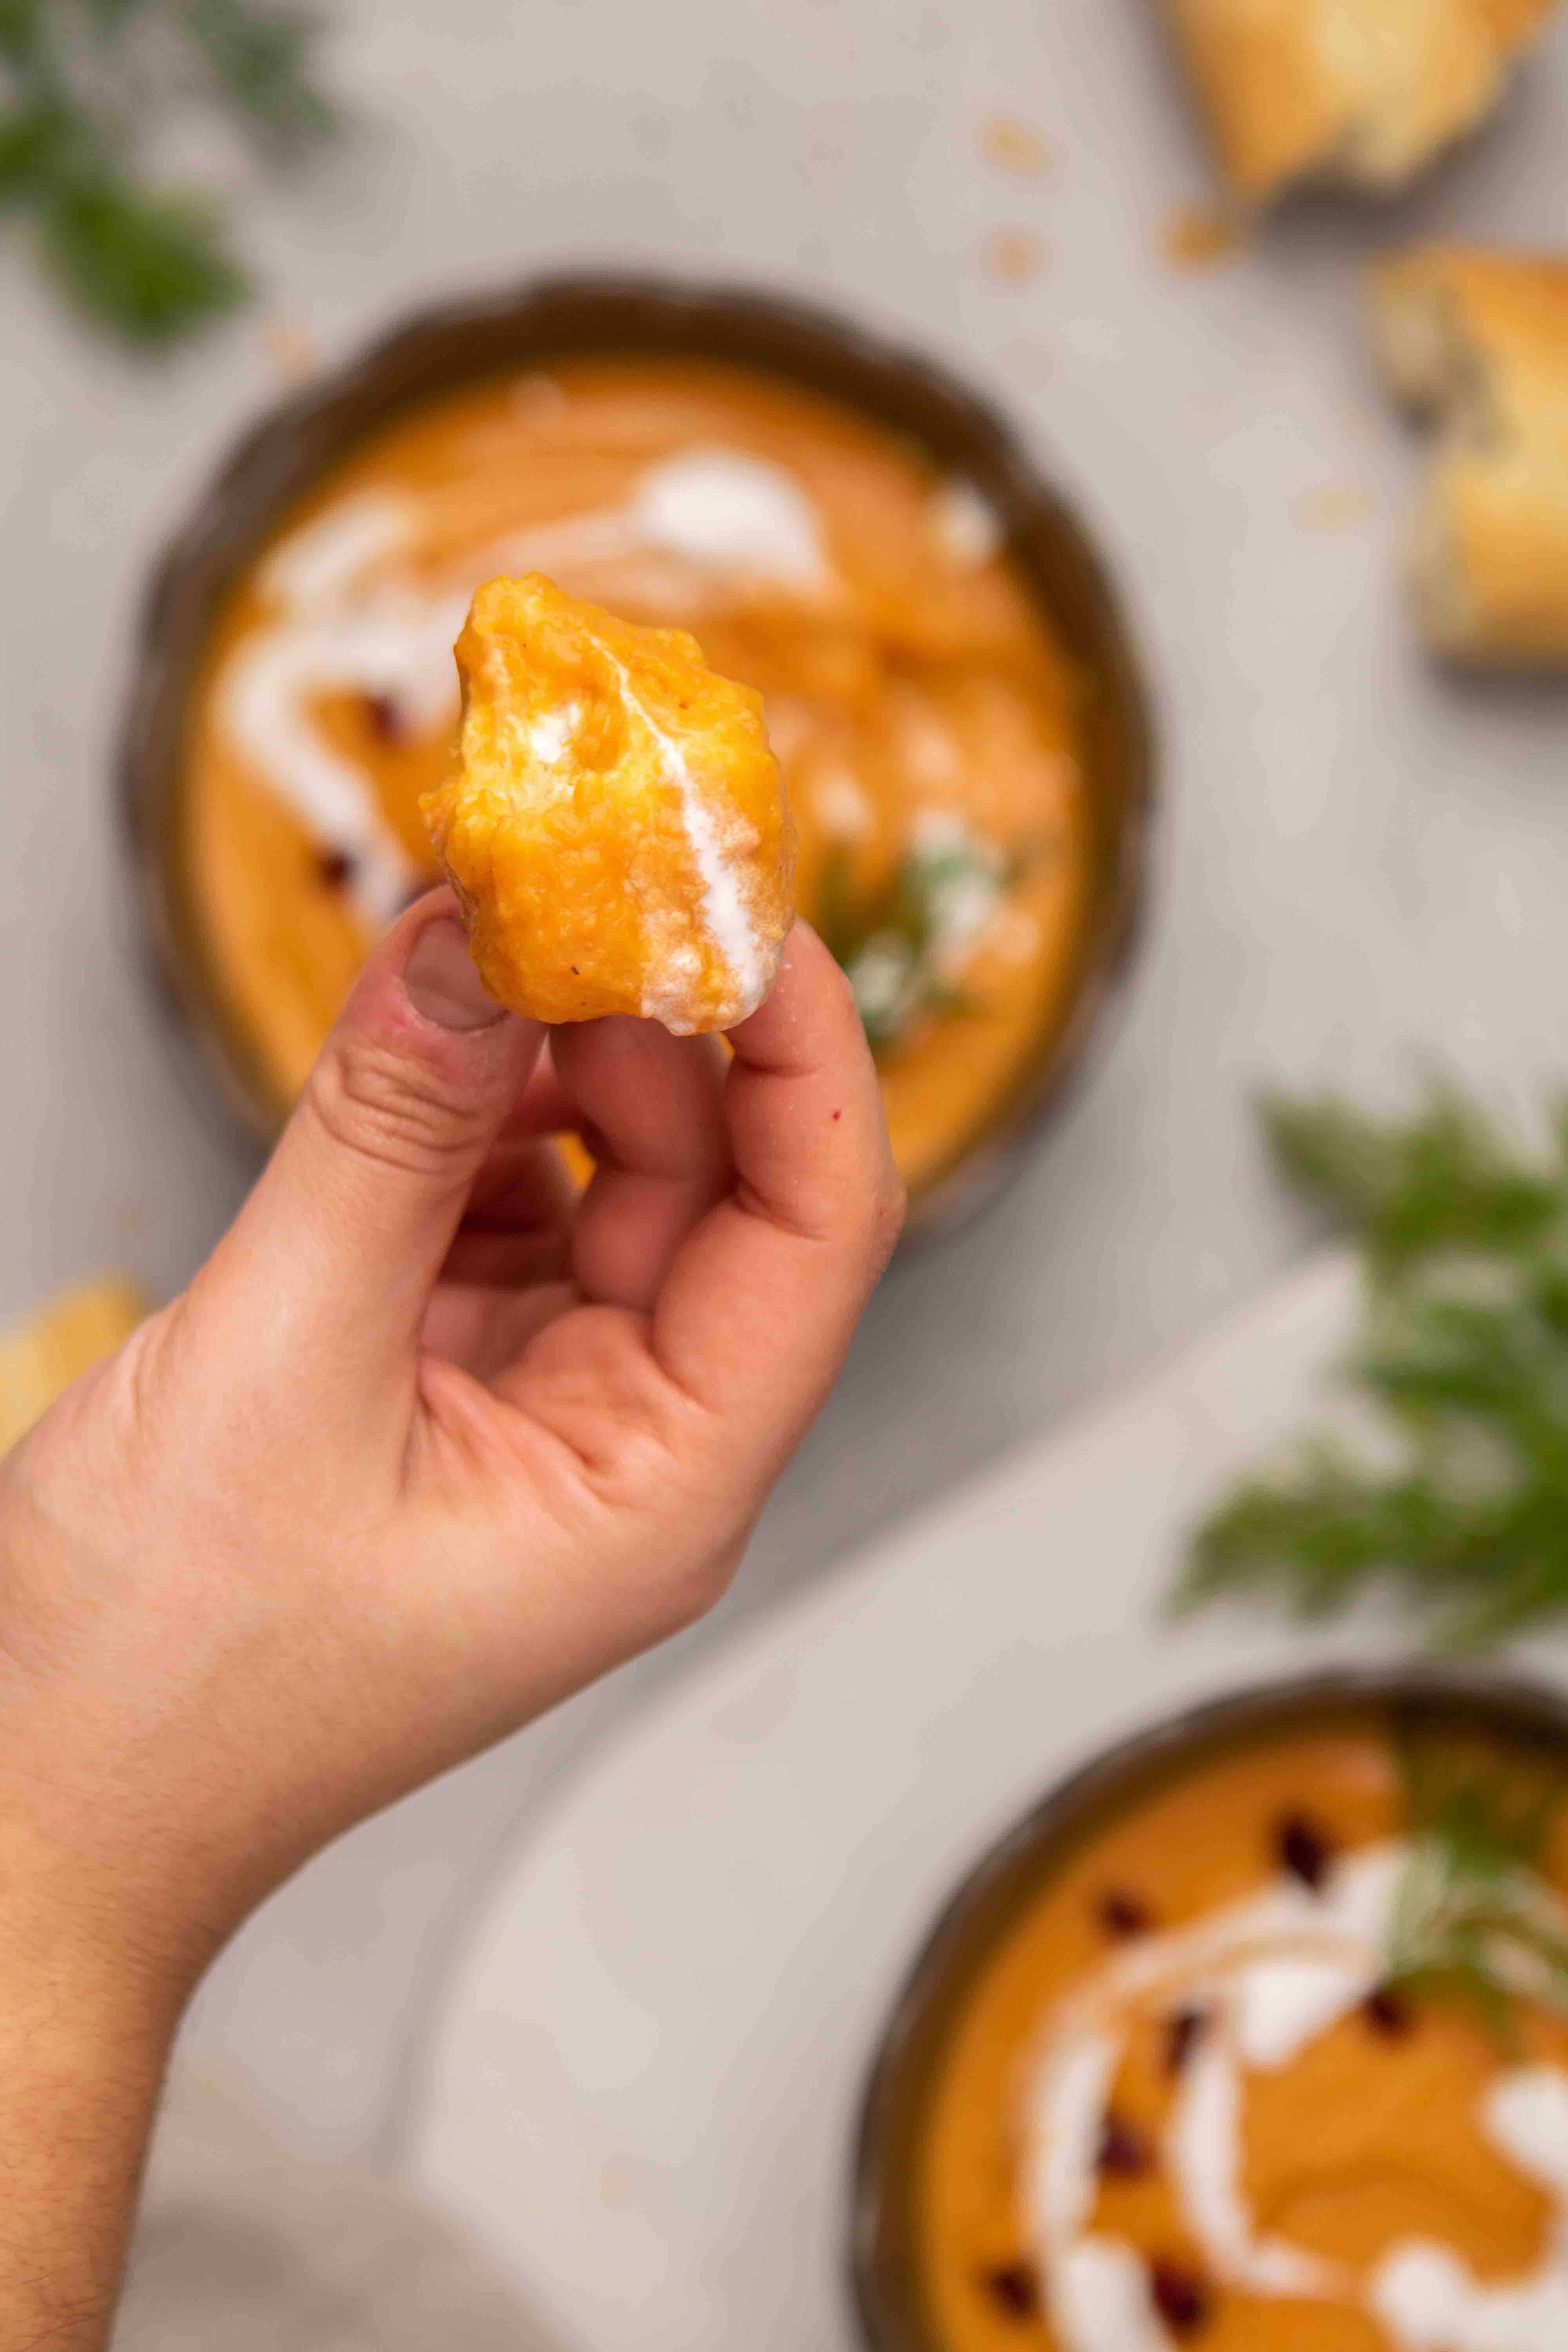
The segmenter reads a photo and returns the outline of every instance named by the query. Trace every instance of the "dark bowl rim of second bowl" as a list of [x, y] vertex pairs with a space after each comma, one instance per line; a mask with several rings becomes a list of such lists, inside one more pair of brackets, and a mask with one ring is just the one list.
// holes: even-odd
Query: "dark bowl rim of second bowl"
[[118, 739], [119, 800], [144, 935], [163, 992], [234, 1120], [263, 1149], [275, 1138], [281, 1114], [240, 1024], [230, 1016], [195, 911], [174, 874], [184, 722], [209, 619], [225, 589], [274, 529], [281, 512], [356, 442], [421, 399], [513, 366], [524, 369], [582, 353], [686, 353], [758, 367], [835, 396], [975, 481], [1008, 521], [1008, 547], [1059, 635], [1071, 634], [1044, 580], [1047, 541], [1070, 569], [1099, 651], [1068, 642], [1083, 670], [1110, 688], [1126, 764], [1121, 809], [1068, 1011], [982, 1131], [917, 1193], [901, 1249], [952, 1232], [998, 1193], [1105, 1052], [1122, 1010], [1147, 912], [1157, 795], [1157, 734], [1141, 654], [1122, 601], [1094, 541], [1034, 449], [1029, 431], [939, 354], [789, 290], [651, 270], [584, 268], [553, 272], [416, 307], [322, 374], [267, 406], [230, 446], [154, 562], [132, 637], [131, 682]]
[[894, 2187], [889, 2177], [893, 2110], [916, 2038], [946, 1991], [969, 1927], [987, 1904], [1046, 1847], [1069, 1848], [1099, 1815], [1114, 1811], [1163, 1775], [1226, 1748], [1336, 1714], [1468, 1717], [1484, 1733], [1560, 1748], [1568, 1765], [1568, 1690], [1512, 1669], [1406, 1662], [1387, 1664], [1340, 1665], [1254, 1683], [1193, 1701], [1120, 1736], [1049, 1785], [966, 1866], [918, 1938], [865, 2071], [849, 2159], [848, 2289], [850, 2302], [867, 2352], [945, 2352], [936, 2338], [889, 2311], [881, 2268], [882, 2235]]

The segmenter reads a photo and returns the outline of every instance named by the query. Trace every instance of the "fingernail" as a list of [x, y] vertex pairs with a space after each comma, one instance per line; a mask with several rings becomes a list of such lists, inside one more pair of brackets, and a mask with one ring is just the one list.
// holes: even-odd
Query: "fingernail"
[[405, 990], [416, 1011], [442, 1027], [456, 1031], [475, 1030], [502, 1018], [504, 1008], [486, 992], [468, 950], [467, 937], [460, 923], [448, 916], [428, 925], [420, 934], [409, 956], [404, 976]]

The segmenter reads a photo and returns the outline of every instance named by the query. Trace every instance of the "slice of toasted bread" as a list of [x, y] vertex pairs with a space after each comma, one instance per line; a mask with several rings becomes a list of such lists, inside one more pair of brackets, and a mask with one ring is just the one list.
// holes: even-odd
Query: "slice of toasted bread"
[[0, 1334], [0, 1454], [9, 1449], [73, 1381], [116, 1349], [145, 1317], [149, 1304], [135, 1286], [122, 1277], [108, 1277], [66, 1289]]
[[658, 1020], [678, 1034], [730, 1028], [755, 1009], [772, 984], [793, 918], [794, 831], [757, 692], [711, 672], [689, 634], [637, 626], [565, 594], [538, 572], [483, 583], [455, 649], [465, 697], [457, 764], [448, 782], [422, 803], [436, 848], [463, 908], [476, 961], [489, 993], [516, 1011], [553, 1024], [624, 1013]]
[[1386, 381], [1400, 401], [1440, 427], [1437, 452], [1416, 517], [1410, 567], [1417, 618], [1428, 644], [1446, 656], [1474, 665], [1568, 668], [1568, 256], [1530, 256], [1436, 245], [1401, 252], [1377, 267], [1371, 286], [1376, 352]]
[[1403, 186], [1451, 142], [1476, 127], [1496, 105], [1513, 59], [1537, 34], [1556, 0], [1162, 0], [1179, 37], [1230, 185], [1247, 202], [1265, 203], [1307, 180], [1383, 193]]

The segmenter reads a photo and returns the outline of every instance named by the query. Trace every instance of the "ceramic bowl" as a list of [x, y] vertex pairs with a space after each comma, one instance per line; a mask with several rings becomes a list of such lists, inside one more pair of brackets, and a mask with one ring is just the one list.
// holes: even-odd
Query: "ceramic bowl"
[[1128, 625], [1089, 536], [1014, 425], [940, 365], [826, 310], [751, 290], [605, 275], [552, 278], [424, 310], [339, 370], [279, 403], [238, 444], [159, 563], [143, 609], [121, 742], [121, 776], [140, 905], [158, 971], [210, 1078], [258, 1142], [269, 1142], [284, 1111], [251, 1045], [225, 1014], [217, 974], [210, 968], [183, 849], [185, 721], [205, 642], [221, 597], [292, 501], [360, 439], [412, 404], [489, 373], [593, 352], [700, 356], [747, 363], [834, 395], [921, 444], [942, 466], [968, 476], [1002, 515], [1012, 553], [1084, 679], [1093, 827], [1090, 894], [1067, 1010], [973, 1145], [911, 1202], [909, 1239], [948, 1230], [992, 1195], [1063, 1101], [1068, 1081], [1106, 1035], [1124, 986], [1144, 895], [1154, 763], [1151, 715]]
[[949, 2352], [923, 2305], [919, 2283], [915, 2183], [925, 2116], [946, 2039], [1001, 1942], [1068, 1855], [1107, 1822], [1173, 1778], [1263, 1734], [1300, 1731], [1318, 1722], [1375, 1720], [1403, 1730], [1475, 1732], [1555, 1749], [1568, 1771], [1568, 1700], [1545, 1687], [1513, 1680], [1454, 1673], [1343, 1670], [1252, 1689], [1191, 1710], [1125, 1739], [1046, 1794], [973, 1868], [935, 1921], [894, 2009], [871, 2067], [854, 2163], [850, 2259], [852, 2292], [865, 2342], [875, 2352]]

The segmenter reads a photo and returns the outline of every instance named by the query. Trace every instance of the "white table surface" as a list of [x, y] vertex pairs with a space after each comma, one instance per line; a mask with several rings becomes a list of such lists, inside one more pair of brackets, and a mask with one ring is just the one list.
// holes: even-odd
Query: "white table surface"
[[[854, 2152], [871, 2060], [931, 1923], [988, 1847], [1059, 1781], [1127, 1734], [1230, 1690], [1399, 1652], [1397, 1619], [1384, 1606], [1310, 1635], [1261, 1613], [1217, 1612], [1173, 1627], [1162, 1611], [1187, 1527], [1217, 1490], [1321, 1405], [1323, 1372], [1353, 1324], [1356, 1280], [1348, 1253], [1322, 1255], [1226, 1324], [965, 1485], [819, 1585], [721, 1645], [617, 1734], [513, 1839], [437, 2003], [416, 2084], [404, 2156], [412, 2182], [475, 2239], [569, 2344], [601, 2352], [729, 2352], [742, 2345], [854, 2352], [864, 2344], [847, 2287]], [[1563, 1687], [1568, 1644], [1535, 1640], [1527, 1663], [1535, 1679]]]
[[[0, 704], [5, 721], [0, 992], [12, 1112], [0, 1129], [0, 1310], [101, 1262], [124, 1263], [161, 1293], [181, 1283], [242, 1195], [250, 1165], [182, 1076], [140, 972], [112, 810], [110, 757], [132, 618], [148, 562], [235, 432], [278, 388], [279, 346], [303, 331], [330, 360], [423, 295], [573, 259], [635, 258], [811, 290], [946, 351], [1030, 418], [1120, 571], [1143, 635], [1169, 748], [1156, 906], [1129, 1020], [1070, 1118], [1001, 1207], [956, 1242], [895, 1272], [874, 1306], [837, 1393], [760, 1528], [728, 1618], [824, 1572], [848, 1547], [1257, 1290], [1300, 1254], [1309, 1234], [1264, 1170], [1246, 1102], [1258, 1076], [1343, 1078], [1375, 1095], [1395, 1089], [1424, 1046], [1517, 1095], [1562, 1061], [1568, 858], [1568, 695], [1536, 686], [1458, 687], [1428, 675], [1408, 642], [1393, 590], [1395, 541], [1421, 455], [1370, 387], [1357, 318], [1357, 264], [1380, 236], [1442, 230], [1542, 241], [1568, 232], [1568, 17], [1487, 141], [1390, 215], [1304, 206], [1226, 269], [1176, 276], [1157, 255], [1162, 223], [1205, 184], [1201, 152], [1142, 0], [386, 0], [340, 8], [342, 70], [372, 118], [349, 152], [246, 207], [271, 302], [164, 368], [134, 363], [84, 335], [38, 296], [9, 230], [0, 241]], [[411, 2034], [509, 1827], [593, 1738], [709, 1637], [708, 1628], [342, 1842], [270, 1902], [213, 1973], [189, 2031], [248, 2078], [282, 2128], [311, 2153], [372, 2156], [394, 2146]], [[1022, 115], [1049, 139], [1057, 166], [1039, 183], [1010, 181], [980, 158], [976, 127], [996, 107]], [[1045, 238], [1048, 266], [1026, 287], [998, 287], [981, 267], [986, 235], [1020, 226]], [[1364, 491], [1364, 520], [1325, 529], [1314, 495]]]

